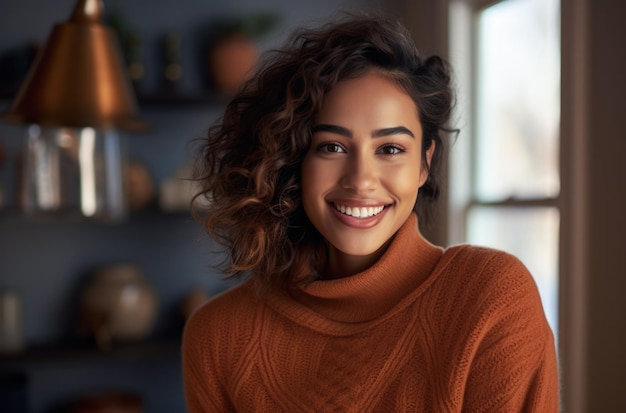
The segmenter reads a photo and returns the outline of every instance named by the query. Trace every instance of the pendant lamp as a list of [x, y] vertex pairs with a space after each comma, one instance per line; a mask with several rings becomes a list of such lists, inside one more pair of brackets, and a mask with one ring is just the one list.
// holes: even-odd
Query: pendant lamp
[[126, 215], [126, 206], [123, 174], [125, 145], [119, 131], [139, 131], [145, 126], [137, 117], [137, 106], [128, 75], [122, 63], [120, 48], [113, 30], [102, 24], [103, 5], [101, 0], [79, 0], [68, 21], [55, 25], [8, 112], [2, 116], [3, 120], [27, 124], [20, 187], [20, 202], [25, 214], [37, 216], [71, 215], [106, 221], [121, 221]]

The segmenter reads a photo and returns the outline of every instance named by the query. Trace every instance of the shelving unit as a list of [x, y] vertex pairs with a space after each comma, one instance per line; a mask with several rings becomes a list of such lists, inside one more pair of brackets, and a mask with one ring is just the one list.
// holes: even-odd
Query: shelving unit
[[[202, 234], [201, 226], [185, 210], [165, 211], [160, 209], [156, 201], [144, 209], [130, 213], [124, 222], [109, 224], [81, 219], [34, 220], [24, 217], [12, 198], [10, 204], [0, 209], [0, 264], [1, 288], [8, 286], [15, 287], [22, 293], [25, 325], [31, 337], [26, 336], [26, 348], [19, 354], [0, 356], [0, 375], [18, 373], [27, 378], [25, 385], [31, 413], [47, 413], [52, 405], [70, 400], [83, 394], [106, 389], [129, 390], [144, 397], [147, 412], [184, 411], [180, 362], [181, 331], [184, 321], [178, 312], [178, 306], [187, 291], [199, 285], [211, 295], [224, 289], [219, 277], [211, 274], [210, 242]], [[98, 265], [130, 261], [139, 265], [159, 295], [160, 301], [159, 315], [152, 334], [142, 342], [113, 346], [111, 351], [104, 352], [98, 349], [92, 340], [83, 341], [73, 338], [71, 325], [82, 280]], [[174, 118], [178, 113], [201, 112], [205, 109], [217, 111], [222, 103], [219, 97], [210, 94], [193, 96], [153, 94], [139, 96], [138, 101], [143, 115]], [[174, 155], [173, 151], [185, 152], [186, 141], [174, 142], [167, 136], [159, 136], [159, 128], [154, 128], [143, 136], [129, 137], [150, 146], [144, 150], [142, 159], [148, 168], [161, 167], [159, 157]], [[180, 136], [190, 136], [189, 132], [182, 131]], [[186, 124], [173, 119], [172, 124]]]
[[[184, 321], [177, 311], [185, 292], [199, 284], [213, 295], [225, 287], [219, 285], [219, 278], [211, 274], [205, 251], [209, 248], [198, 242], [202, 228], [185, 212], [167, 212], [151, 209], [131, 214], [127, 222], [111, 225], [93, 222], [33, 222], [22, 216], [15, 207], [0, 213], [0, 246], [13, 248], [16, 257], [3, 258], [1, 275], [19, 278], [19, 290], [24, 292], [25, 324], [35, 325], [31, 330], [47, 329], [40, 338], [27, 339], [25, 349], [18, 354], [0, 356], [0, 374], [17, 372], [28, 378], [26, 382], [28, 397], [35, 413], [47, 412], [50, 404], [72, 399], [82, 394], [105, 389], [130, 390], [137, 394], [145, 395], [146, 411], [184, 411], [180, 362], [181, 333]], [[129, 260], [140, 265], [159, 296], [160, 308], [156, 325], [149, 337], [141, 342], [113, 345], [110, 351], [101, 351], [91, 339], [73, 338], [72, 327], [81, 281], [95, 264]], [[8, 274], [13, 269], [18, 269], [19, 274]]]
[[[70, 399], [86, 391], [112, 387], [126, 389], [144, 396], [146, 413], [168, 413], [185, 411], [180, 364], [180, 337], [183, 321], [178, 314], [179, 302], [191, 288], [202, 287], [212, 296], [230, 286], [214, 268], [223, 258], [196, 221], [185, 211], [166, 212], [152, 206], [146, 210], [130, 214], [127, 221], [113, 225], [81, 221], [33, 222], [22, 217], [12, 199], [6, 208], [0, 207], [0, 287], [13, 287], [22, 294], [27, 347], [21, 354], [0, 357], [0, 374], [5, 367], [22, 372], [27, 376], [28, 413], [50, 413], [55, 402]], [[113, 0], [104, 4], [107, 9], [118, 9], [143, 36], [145, 48], [146, 76], [136, 95], [141, 118], [151, 125], [150, 131], [128, 138], [129, 154], [150, 167], [157, 184], [169, 177], [185, 162], [190, 140], [203, 135], [229, 99], [212, 93], [202, 86], [204, 65], [199, 60], [207, 57], [192, 40], [206, 24], [221, 13], [240, 13], [243, 9], [253, 12], [269, 8], [264, 2], [216, 4], [186, 0], [180, 2], [142, 1], [125, 2]], [[71, 323], [80, 286], [85, 276], [97, 265], [130, 260], [140, 266], [160, 296], [160, 313], [150, 340], [123, 346], [115, 346], [111, 352], [103, 353], [93, 343], [73, 341]], [[63, 0], [59, 3], [25, 1], [16, 6], [9, 2], [0, 6], [0, 23], [9, 37], [2, 45], [18, 45], [32, 39], [45, 40], [54, 21], [64, 21], [75, 2]], [[178, 92], [158, 91], [160, 56], [155, 52], [156, 40], [173, 28], [184, 36], [183, 50], [184, 78]], [[288, 32], [291, 25], [328, 16], [339, 8], [362, 7], [362, 3], [355, 0], [304, 2], [289, 2], [285, 0], [272, 6], [288, 19], [278, 35]], [[18, 151], [21, 138], [19, 128], [0, 124], [0, 143], [5, 143], [12, 155]], [[0, 183], [12, 193], [15, 180], [13, 160], [0, 171]], [[7, 110], [18, 88], [0, 89], [0, 110]], [[267, 45], [272, 48], [282, 41]]]

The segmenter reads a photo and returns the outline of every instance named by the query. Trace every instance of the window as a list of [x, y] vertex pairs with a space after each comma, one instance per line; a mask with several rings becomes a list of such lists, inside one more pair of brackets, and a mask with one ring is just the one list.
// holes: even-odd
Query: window
[[500, 1], [456, 0], [450, 4], [450, 58], [455, 69], [459, 93], [459, 101], [456, 122], [461, 128], [461, 134], [451, 150], [450, 175], [450, 243], [466, 242], [503, 249], [519, 257], [527, 266], [537, 282], [548, 320], [556, 334], [558, 330], [558, 272], [560, 212], [558, 206], [560, 188], [559, 165], [560, 73], [560, 0], [504, 0]]

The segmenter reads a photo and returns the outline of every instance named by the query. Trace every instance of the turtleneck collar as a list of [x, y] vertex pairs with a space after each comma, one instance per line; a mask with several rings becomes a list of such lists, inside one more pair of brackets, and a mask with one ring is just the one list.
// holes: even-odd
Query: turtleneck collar
[[289, 294], [299, 303], [288, 309], [282, 308], [291, 313], [290, 318], [297, 317], [298, 313], [311, 311], [328, 320], [341, 323], [360, 323], [374, 320], [386, 313], [395, 305], [421, 285], [428, 277], [443, 254], [443, 249], [430, 244], [419, 232], [416, 214], [411, 215], [396, 234], [383, 256], [371, 267], [364, 271], [348, 277], [332, 280], [318, 280], [306, 285], [293, 288]]

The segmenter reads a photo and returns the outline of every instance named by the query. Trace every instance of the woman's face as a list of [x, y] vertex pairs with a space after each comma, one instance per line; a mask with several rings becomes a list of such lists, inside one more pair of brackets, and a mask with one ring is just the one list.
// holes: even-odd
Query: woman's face
[[[415, 103], [400, 87], [376, 72], [369, 72], [362, 76], [340, 82], [326, 95], [320, 112], [314, 124], [311, 146], [302, 163], [302, 202], [308, 218], [328, 242], [330, 250], [328, 276], [335, 277], [347, 276], [368, 268], [381, 256], [393, 236], [411, 214], [416, 201], [419, 188], [426, 181], [427, 171], [421, 160], [422, 129]], [[428, 160], [432, 153], [432, 146], [428, 152]]]

